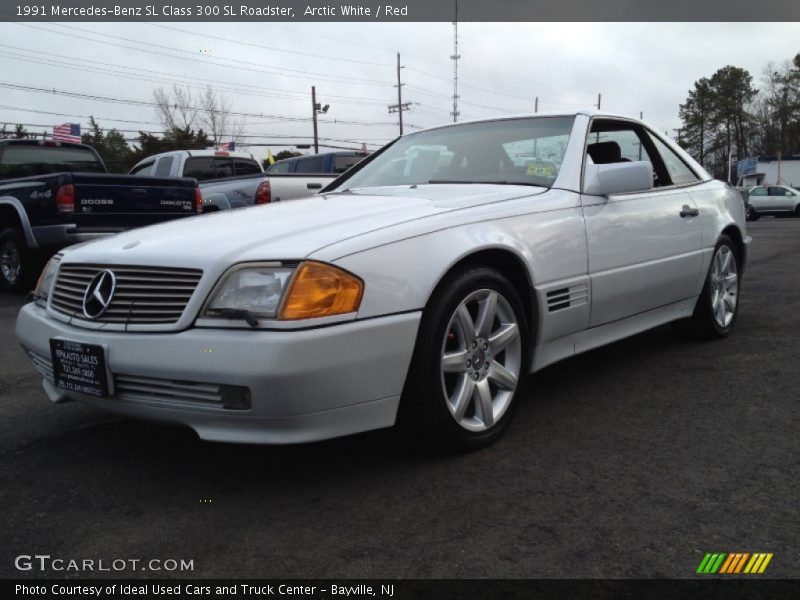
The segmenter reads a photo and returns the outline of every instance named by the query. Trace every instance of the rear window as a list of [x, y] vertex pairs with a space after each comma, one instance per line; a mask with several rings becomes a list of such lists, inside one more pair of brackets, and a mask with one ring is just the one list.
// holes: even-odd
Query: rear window
[[12, 144], [0, 149], [0, 177], [20, 177], [40, 175], [59, 172], [81, 172], [104, 173], [105, 169], [102, 164], [89, 149], [81, 148]]
[[251, 159], [235, 158], [233, 162], [234, 164], [236, 175], [249, 175], [262, 173], [262, 170], [257, 162], [257, 161]]
[[192, 177], [200, 181], [234, 176], [232, 160], [228, 158], [208, 157], [194, 157], [188, 159], [184, 166], [184, 177]]
[[169, 157], [164, 157], [159, 160], [155, 170], [155, 176], [168, 176], [171, 172], [172, 167], [174, 160], [174, 156], [167, 156]]

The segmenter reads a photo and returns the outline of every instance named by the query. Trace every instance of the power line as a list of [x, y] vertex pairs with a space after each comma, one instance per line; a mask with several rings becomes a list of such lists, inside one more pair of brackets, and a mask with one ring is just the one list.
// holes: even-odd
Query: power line
[[338, 57], [329, 56], [316, 54], [294, 50], [288, 50], [275, 47], [222, 37], [203, 33], [195, 31], [193, 32], [170, 26], [148, 22], [146, 25], [175, 31], [195, 36], [199, 36], [235, 44], [251, 47], [264, 49], [276, 52], [289, 54], [295, 56], [304, 56], [328, 60], [375, 66], [392, 67], [392, 63], [382, 63]]
[[[207, 66], [210, 64], [228, 69], [232, 68], [265, 74], [306, 79], [310, 76], [322, 80], [335, 82], [341, 85], [357, 85], [387, 87], [392, 84], [372, 80], [336, 77], [330, 75], [278, 67], [267, 67], [272, 70], [265, 70], [260, 64], [234, 59], [219, 57], [219, 60], [226, 60], [235, 64], [229, 64], [177, 55], [173, 52], [177, 52], [194, 56], [194, 53], [171, 47], [114, 36], [115, 38], [139, 44], [157, 47], [169, 50], [174, 53], [161, 52], [138, 47], [95, 39], [72, 33], [67, 33], [24, 23], [13, 23], [13, 24], [63, 36], [82, 39], [92, 42], [126, 49], [199, 63]], [[69, 27], [55, 23], [49, 24], [69, 30], [88, 31], [80, 28]], [[257, 69], [241, 65], [254, 65], [262, 68]], [[96, 36], [104, 36], [93, 32], [88, 32]]]
[[[216, 90], [230, 91], [235, 93], [260, 97], [294, 100], [301, 99], [301, 94], [288, 91], [277, 90], [270, 93], [259, 92], [254, 90], [272, 90], [272, 88], [260, 88], [246, 84], [238, 84], [252, 89], [214, 85], [221, 80], [189, 77], [147, 69], [141, 69], [97, 61], [86, 61], [108, 66], [110, 68], [78, 66], [70, 62], [49, 58], [59, 56], [52, 53], [40, 52], [21, 49], [22, 51], [46, 55], [47, 59], [0, 51], [0, 56], [54, 67], [142, 80], [146, 81], [177, 84], [198, 88], [211, 87]], [[360, 97], [336, 96], [338, 102], [344, 104], [367, 105], [378, 105], [383, 103], [378, 99], [368, 99]], [[61, 57], [71, 61], [80, 61], [85, 60], [72, 57]], [[115, 71], [110, 69], [124, 69], [133, 71], [133, 73]], [[0, 47], [18, 48], [0, 43]], [[138, 74], [137, 71], [148, 74]], [[195, 81], [204, 83], [189, 83]], [[174, 77], [179, 79], [170, 79]]]
[[[127, 98], [119, 98], [88, 93], [44, 88], [4, 82], [0, 82], [0, 87], [37, 93], [42, 93], [67, 96], [102, 102], [109, 102], [140, 106], [158, 106], [158, 102]], [[306, 122], [311, 120], [310, 118], [283, 116], [285, 115], [272, 115], [260, 113], [249, 113], [230, 110], [228, 114], [235, 116], [266, 118], [280, 122]], [[325, 122], [331, 124], [376, 125], [394, 125], [389, 122], [351, 121], [337, 119], [333, 119]], [[202, 111], [201, 107], [175, 104], [175, 107], [189, 110]]]

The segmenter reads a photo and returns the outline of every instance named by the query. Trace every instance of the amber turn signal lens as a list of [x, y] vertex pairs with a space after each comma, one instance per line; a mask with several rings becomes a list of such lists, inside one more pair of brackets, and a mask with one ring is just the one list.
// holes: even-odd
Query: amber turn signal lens
[[355, 312], [358, 310], [363, 292], [363, 282], [353, 275], [331, 265], [315, 262], [303, 262], [292, 279], [281, 308], [279, 318], [285, 320], [292, 320], [324, 317]]

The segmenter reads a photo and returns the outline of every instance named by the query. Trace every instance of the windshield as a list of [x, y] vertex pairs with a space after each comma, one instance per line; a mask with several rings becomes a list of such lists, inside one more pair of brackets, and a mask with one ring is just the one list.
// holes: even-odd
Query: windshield
[[486, 183], [552, 186], [558, 174], [573, 125], [574, 117], [538, 117], [463, 124], [445, 127], [409, 135], [398, 140], [381, 154], [341, 184], [342, 189], [399, 185], [450, 183]]

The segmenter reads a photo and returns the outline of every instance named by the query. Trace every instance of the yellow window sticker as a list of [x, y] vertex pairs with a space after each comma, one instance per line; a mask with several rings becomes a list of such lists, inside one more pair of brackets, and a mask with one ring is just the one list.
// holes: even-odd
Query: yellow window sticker
[[545, 163], [533, 163], [528, 166], [527, 171], [527, 175], [532, 176], [544, 177], [549, 178], [555, 177], [556, 173], [556, 168], [554, 165]]

